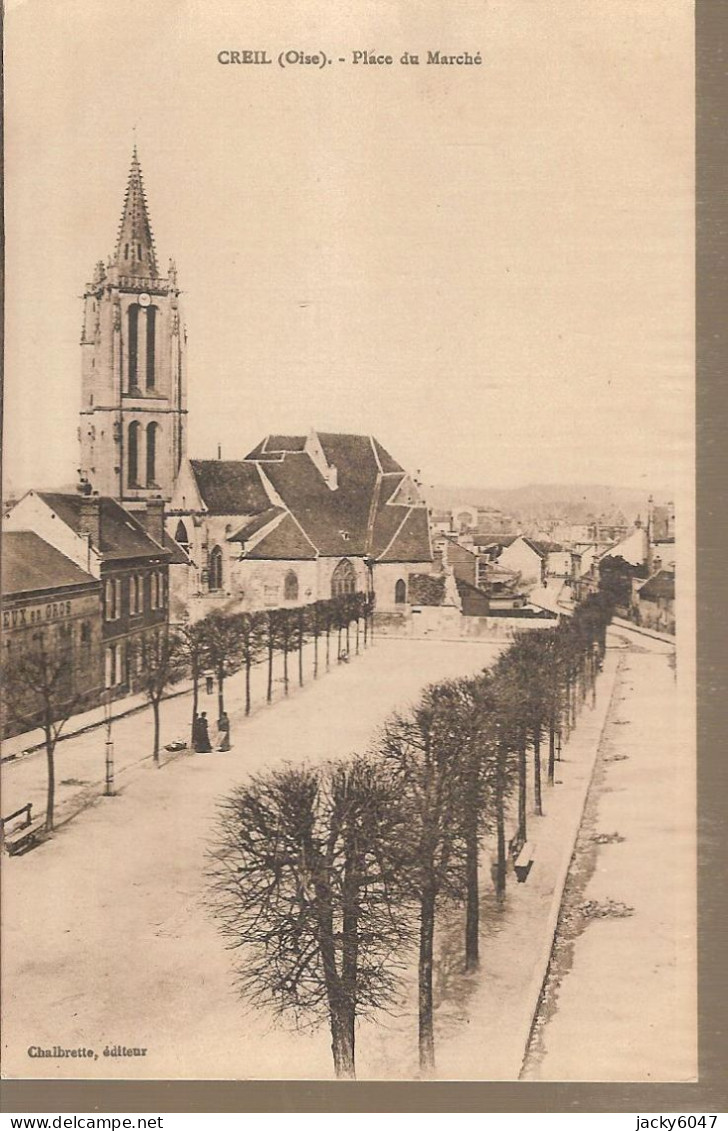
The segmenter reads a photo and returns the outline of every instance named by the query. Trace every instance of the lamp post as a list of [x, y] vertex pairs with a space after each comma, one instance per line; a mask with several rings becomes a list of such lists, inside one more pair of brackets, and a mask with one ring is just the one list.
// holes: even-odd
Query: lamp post
[[105, 752], [105, 779], [104, 796], [114, 796], [114, 748], [112, 734], [112, 692], [110, 688], [104, 698]]

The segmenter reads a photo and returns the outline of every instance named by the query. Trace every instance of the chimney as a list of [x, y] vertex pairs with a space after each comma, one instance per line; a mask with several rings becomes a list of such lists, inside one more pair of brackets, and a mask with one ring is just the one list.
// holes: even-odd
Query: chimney
[[99, 495], [86, 495], [81, 498], [80, 512], [79, 533], [83, 535], [88, 535], [91, 543], [96, 549], [100, 549], [101, 533], [101, 520], [100, 507], [101, 501]]
[[163, 546], [164, 540], [164, 509], [165, 505], [162, 497], [147, 498], [145, 511], [140, 513], [139, 516], [147, 534], [159, 544]]

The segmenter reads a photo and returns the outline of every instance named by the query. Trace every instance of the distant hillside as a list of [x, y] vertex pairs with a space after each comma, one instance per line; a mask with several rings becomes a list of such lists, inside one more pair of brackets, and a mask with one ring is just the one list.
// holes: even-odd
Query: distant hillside
[[[639, 515], [646, 517], [649, 490], [607, 486], [602, 484], [579, 485], [559, 484], [530, 484], [516, 488], [456, 487], [436, 485], [424, 490], [428, 505], [435, 509], [449, 509], [457, 505], [492, 506], [518, 518], [545, 519], [551, 517], [560, 517], [572, 522], [584, 522], [590, 513], [597, 516], [621, 510], [629, 523]], [[670, 494], [658, 488], [653, 488], [651, 492], [657, 504], [670, 501]]]

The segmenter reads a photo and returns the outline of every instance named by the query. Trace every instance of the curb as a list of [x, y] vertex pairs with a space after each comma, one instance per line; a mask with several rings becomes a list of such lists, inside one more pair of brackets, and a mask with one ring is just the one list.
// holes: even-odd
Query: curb
[[[20, 760], [27, 755], [34, 753], [45, 748], [45, 741], [41, 740], [25, 747], [21, 750], [15, 753], [3, 756], [0, 760], [0, 765]], [[89, 732], [105, 725], [106, 720], [102, 719], [82, 725], [76, 730], [68, 730], [58, 738], [57, 745], [67, 740]], [[149, 708], [150, 703], [146, 701], [128, 707], [120, 712], [112, 714], [111, 718], [112, 722], [132, 715]], [[192, 693], [192, 687], [174, 691], [162, 698], [161, 703]]]
[[621, 618], [613, 617], [611, 623], [610, 627], [617, 629], [627, 630], [635, 633], [641, 635], [667, 643], [676, 645], [676, 636], [654, 630], [626, 621]]
[[545, 926], [545, 943], [530, 983], [528, 995], [535, 1003], [529, 1012], [528, 1021], [522, 1044], [521, 1062], [513, 1079], [520, 1080], [526, 1065], [531, 1039], [541, 1003], [550, 966], [566, 882], [581, 828], [599, 751], [610, 713], [618, 678], [623, 664], [623, 654], [617, 656], [603, 719], [595, 742], [583, 797], [578, 813], [573, 834], [566, 845], [557, 875], [552, 904]]

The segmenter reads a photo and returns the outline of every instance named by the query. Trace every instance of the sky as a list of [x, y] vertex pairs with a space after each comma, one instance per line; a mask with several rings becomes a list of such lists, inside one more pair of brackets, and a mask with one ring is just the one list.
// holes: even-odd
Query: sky
[[[138, 147], [160, 266], [176, 258], [187, 330], [191, 456], [242, 457], [268, 432], [370, 432], [425, 483], [505, 487], [540, 481], [676, 487], [693, 477], [693, 6], [691, 0], [421, 0], [350, 0], [346, 5], [298, 0], [295, 8], [261, 2], [153, 0], [25, 0], [6, 5], [6, 305], [4, 490], [73, 482], [78, 462], [81, 296], [96, 261], [113, 253], [134, 139]], [[328, 53], [330, 66], [226, 66], [217, 62], [218, 51], [248, 49]], [[429, 51], [480, 53], [480, 66], [426, 65]], [[392, 54], [393, 66], [353, 64], [355, 50]], [[420, 66], [399, 64], [404, 50], [420, 54]]]

